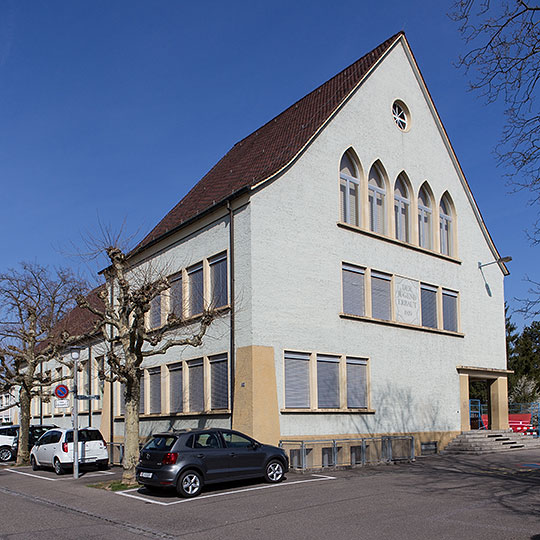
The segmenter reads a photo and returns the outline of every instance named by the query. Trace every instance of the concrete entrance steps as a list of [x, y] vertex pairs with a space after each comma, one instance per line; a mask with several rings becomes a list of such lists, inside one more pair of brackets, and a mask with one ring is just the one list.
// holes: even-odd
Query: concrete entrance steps
[[540, 438], [535, 438], [519, 433], [515, 433], [510, 430], [504, 431], [477, 430], [473, 431], [464, 432], [449, 443], [441, 454], [481, 454], [529, 448], [540, 448]]

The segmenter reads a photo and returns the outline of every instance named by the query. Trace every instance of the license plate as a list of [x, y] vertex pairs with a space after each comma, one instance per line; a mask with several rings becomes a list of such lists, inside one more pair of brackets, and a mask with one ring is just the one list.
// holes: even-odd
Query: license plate
[[146, 472], [141, 472], [140, 475], [141, 478], [152, 478], [152, 473]]

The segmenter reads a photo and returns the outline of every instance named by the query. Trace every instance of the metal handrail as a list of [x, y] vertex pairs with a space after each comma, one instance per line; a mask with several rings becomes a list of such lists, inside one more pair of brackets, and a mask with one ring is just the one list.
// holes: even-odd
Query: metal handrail
[[[279, 446], [283, 448], [287, 446], [295, 446], [289, 450], [294, 450], [299, 452], [294, 460], [290, 458], [291, 468], [300, 470], [324, 468], [331, 466], [343, 466], [366, 465], [368, 461], [368, 448], [375, 443], [380, 443], [380, 458], [377, 462], [394, 462], [402, 460], [415, 460], [415, 440], [413, 435], [396, 435], [391, 436], [323, 439], [297, 440], [287, 439], [280, 440]], [[327, 449], [331, 449], [331, 463], [329, 457], [330, 452], [324, 453], [321, 447], [321, 465], [313, 464], [308, 468], [307, 454], [320, 444], [325, 444]], [[345, 463], [339, 463], [338, 457], [340, 445], [349, 444], [350, 449], [349, 462]], [[394, 449], [394, 444], [399, 441], [405, 441], [409, 443], [407, 455], [401, 456]], [[356, 454], [360, 448], [360, 457]], [[351, 450], [356, 447], [355, 452]]]

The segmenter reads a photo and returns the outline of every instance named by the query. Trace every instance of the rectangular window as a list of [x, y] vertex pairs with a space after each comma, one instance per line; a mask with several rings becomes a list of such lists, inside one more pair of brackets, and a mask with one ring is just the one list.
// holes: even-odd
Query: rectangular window
[[211, 303], [211, 306], [215, 308], [227, 305], [228, 304], [227, 291], [227, 255], [224, 253], [209, 260], [210, 270]]
[[437, 288], [421, 283], [421, 299], [422, 321], [422, 326], [433, 328], [437, 328]]
[[121, 383], [119, 391], [120, 405], [120, 412], [119, 410], [120, 415], [124, 416], [125, 414], [125, 385]]
[[140, 400], [139, 413], [141, 414], [145, 414], [145, 379], [144, 372], [143, 370], [143, 375], [141, 376], [140, 383]]
[[161, 413], [161, 370], [160, 366], [155, 368], [149, 369], [150, 387], [150, 413]]
[[191, 412], [204, 411], [204, 368], [202, 359], [188, 361], [189, 391], [189, 407]]
[[317, 379], [318, 401], [318, 408], [340, 408], [339, 378], [339, 357], [335, 356], [321, 355], [317, 355]]
[[457, 332], [458, 330], [457, 317], [457, 293], [447, 290], [443, 289], [442, 293], [443, 305], [443, 328], [450, 331]]
[[100, 409], [102, 406], [102, 402], [105, 384], [105, 380], [100, 378], [106, 374], [104, 373], [105, 367], [104, 358], [105, 357], [101, 356], [96, 359], [96, 369], [97, 387], [98, 391], [97, 393], [100, 397], [98, 401], [98, 408]]
[[170, 385], [169, 389], [170, 395], [170, 407], [171, 413], [183, 412], [183, 386], [182, 367], [182, 363], [181, 362], [169, 366], [169, 379]]
[[[89, 371], [88, 373], [89, 366], [89, 362], [86, 360], [80, 363], [81, 372], [79, 374], [79, 381], [78, 394], [88, 395], [90, 393], [89, 382]], [[89, 411], [89, 400], [80, 400], [79, 403], [79, 411]]]
[[285, 406], [288, 408], [310, 408], [310, 382], [309, 371], [310, 355], [307, 353], [300, 353], [285, 351]]
[[211, 409], [228, 409], [228, 370], [227, 355], [225, 354], [210, 357], [211, 385]]
[[346, 357], [347, 377], [347, 408], [367, 408], [367, 360], [365, 359], [350, 357]]
[[343, 297], [343, 309], [344, 313], [361, 316], [365, 315], [365, 298], [364, 269], [359, 267], [343, 264], [342, 269]]
[[181, 273], [180, 273], [170, 278], [170, 310], [174, 315], [180, 319], [184, 318], [183, 317], [182, 301], [183, 297], [182, 292], [182, 277]]
[[149, 324], [151, 329], [157, 328], [161, 326], [161, 308], [162, 304], [161, 299], [161, 295], [158, 295], [152, 299], [150, 303], [149, 318]]
[[372, 272], [371, 275], [372, 303], [372, 317], [384, 320], [391, 320], [391, 276], [377, 272]]
[[203, 312], [204, 301], [203, 290], [203, 268], [202, 263], [188, 269], [189, 300], [189, 317]]

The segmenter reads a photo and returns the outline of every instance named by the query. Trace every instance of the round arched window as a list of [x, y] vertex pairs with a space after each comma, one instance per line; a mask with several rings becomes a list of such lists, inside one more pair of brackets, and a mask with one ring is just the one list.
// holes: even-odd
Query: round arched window
[[401, 101], [398, 100], [393, 103], [392, 108], [392, 112], [393, 118], [398, 128], [403, 131], [408, 131], [410, 124], [410, 114], [408, 109], [406, 105]]

